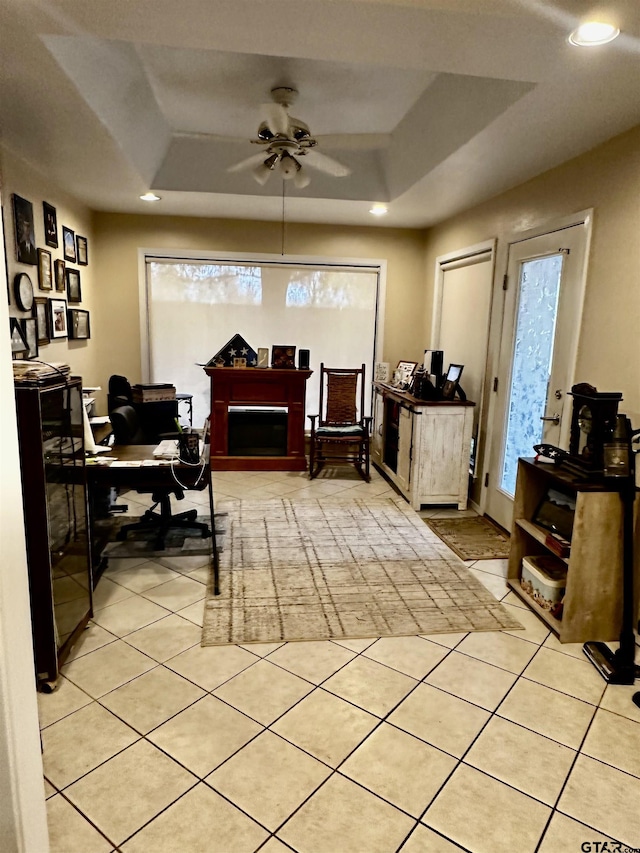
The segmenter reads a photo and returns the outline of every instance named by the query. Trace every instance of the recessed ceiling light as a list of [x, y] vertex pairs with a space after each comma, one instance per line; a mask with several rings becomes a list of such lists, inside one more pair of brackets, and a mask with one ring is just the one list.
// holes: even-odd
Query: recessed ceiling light
[[161, 200], [161, 197], [152, 192], [148, 192], [140, 196], [140, 199], [147, 202], [153, 202]]
[[383, 204], [374, 204], [370, 211], [369, 211], [372, 215], [377, 216], [382, 216], [388, 214], [388, 208]]
[[620, 30], [611, 24], [593, 21], [590, 21], [583, 24], [570, 34], [569, 38], [569, 42], [576, 46], [595, 46], [605, 44], [611, 42], [620, 34]]

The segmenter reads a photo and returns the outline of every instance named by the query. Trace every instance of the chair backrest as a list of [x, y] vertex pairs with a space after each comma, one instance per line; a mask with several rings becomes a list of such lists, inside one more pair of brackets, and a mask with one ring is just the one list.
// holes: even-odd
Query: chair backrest
[[131, 386], [126, 377], [118, 375], [112, 375], [109, 380], [107, 401], [108, 413], [120, 406], [131, 404], [133, 399]]
[[113, 428], [114, 438], [116, 444], [145, 444], [150, 443], [142, 431], [136, 411], [132, 406], [124, 405], [115, 408], [108, 414]]
[[365, 363], [359, 368], [326, 368], [322, 362], [320, 368], [320, 425], [343, 425], [359, 423], [364, 415], [365, 387]]

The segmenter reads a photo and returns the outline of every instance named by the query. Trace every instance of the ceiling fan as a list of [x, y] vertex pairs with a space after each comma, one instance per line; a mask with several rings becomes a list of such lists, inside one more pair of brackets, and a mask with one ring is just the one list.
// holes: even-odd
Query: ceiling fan
[[293, 87], [277, 87], [271, 90], [273, 102], [262, 106], [266, 117], [258, 127], [257, 138], [249, 140], [254, 144], [261, 146], [264, 150], [229, 167], [227, 172], [239, 172], [251, 169], [254, 179], [263, 186], [274, 171], [286, 180], [292, 180], [296, 188], [305, 188], [310, 182], [311, 178], [303, 167], [307, 166], [335, 177], [343, 177], [349, 175], [351, 170], [334, 159], [315, 150], [319, 140], [312, 136], [308, 125], [302, 121], [289, 115], [288, 110], [295, 103], [298, 93]]

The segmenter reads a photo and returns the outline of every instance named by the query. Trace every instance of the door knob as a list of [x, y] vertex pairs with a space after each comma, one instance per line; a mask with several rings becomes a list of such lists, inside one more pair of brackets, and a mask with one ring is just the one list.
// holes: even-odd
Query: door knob
[[560, 422], [560, 415], [556, 413], [557, 414], [555, 414], [551, 416], [543, 416], [540, 418], [542, 421], [551, 422], [555, 425], [558, 425]]

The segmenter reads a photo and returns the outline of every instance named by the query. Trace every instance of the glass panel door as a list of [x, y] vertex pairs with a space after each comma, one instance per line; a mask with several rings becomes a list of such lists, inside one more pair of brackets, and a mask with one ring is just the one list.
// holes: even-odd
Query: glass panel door
[[496, 376], [490, 416], [490, 457], [483, 486], [485, 512], [507, 530], [511, 530], [517, 461], [519, 456], [533, 457], [535, 444], [546, 443], [565, 448], [568, 442], [572, 396], [568, 393], [572, 385], [581, 317], [586, 271], [589, 221], [586, 217], [583, 222], [509, 244], [507, 267], [507, 288], [505, 292]]
[[500, 485], [507, 494], [514, 496], [518, 456], [532, 456], [532, 447], [543, 440], [545, 421], [540, 419], [545, 416], [550, 379], [563, 259], [562, 253], [526, 261], [520, 265], [519, 292], [510, 386], [508, 391], [507, 426]]

